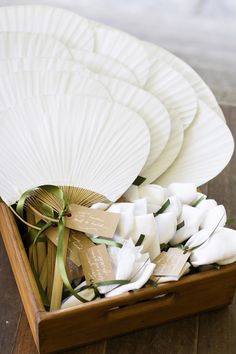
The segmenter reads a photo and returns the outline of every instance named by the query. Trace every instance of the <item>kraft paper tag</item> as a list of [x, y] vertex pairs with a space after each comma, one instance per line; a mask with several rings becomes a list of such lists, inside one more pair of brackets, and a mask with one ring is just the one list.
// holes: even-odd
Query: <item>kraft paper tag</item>
[[108, 238], [112, 238], [119, 222], [120, 215], [117, 213], [112, 213], [101, 210], [89, 208], [74, 204], [70, 204], [70, 210], [71, 216], [65, 218], [66, 225], [68, 228], [84, 232], [90, 234], [106, 237]]
[[81, 262], [86, 281], [89, 285], [92, 282], [96, 283], [115, 279], [110, 258], [107, 251], [106, 246], [104, 244], [96, 246], [90, 247], [79, 252]]
[[179, 277], [183, 268], [187, 261], [190, 255], [190, 252], [184, 253], [182, 249], [176, 248], [170, 248], [167, 252], [163, 252], [155, 259], [156, 267], [153, 274], [156, 276], [161, 277], [167, 276], [170, 277]]
[[[69, 242], [68, 243], [67, 257], [75, 264], [79, 267], [81, 266], [81, 260], [80, 262], [79, 252], [87, 248], [95, 246], [94, 245], [94, 244], [87, 236], [80, 232], [74, 230], [70, 230]], [[46, 231], [47, 238], [48, 237], [49, 238], [51, 242], [55, 244], [57, 247], [58, 241], [58, 231], [56, 227], [53, 227]]]

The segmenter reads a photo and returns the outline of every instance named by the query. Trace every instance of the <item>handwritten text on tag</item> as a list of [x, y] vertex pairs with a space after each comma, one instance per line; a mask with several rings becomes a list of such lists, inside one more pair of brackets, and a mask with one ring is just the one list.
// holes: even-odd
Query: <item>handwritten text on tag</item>
[[112, 213], [101, 210], [89, 208], [71, 203], [70, 208], [71, 217], [66, 217], [66, 226], [69, 228], [87, 233], [89, 234], [112, 238], [114, 234], [118, 224], [120, 215], [116, 213]]
[[182, 249], [176, 248], [170, 248], [167, 252], [163, 252], [155, 259], [156, 267], [153, 274], [160, 277], [164, 276], [173, 277], [179, 277], [183, 268], [187, 261], [190, 255], [190, 252], [184, 253]]
[[101, 282], [115, 279], [113, 271], [111, 262], [105, 244], [97, 246], [91, 247], [79, 252], [81, 262], [85, 277], [88, 284], [92, 282]]

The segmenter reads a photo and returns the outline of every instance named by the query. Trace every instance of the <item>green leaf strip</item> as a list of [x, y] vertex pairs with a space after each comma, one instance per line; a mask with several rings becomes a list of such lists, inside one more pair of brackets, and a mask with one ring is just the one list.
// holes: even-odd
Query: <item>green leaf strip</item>
[[137, 178], [133, 181], [133, 185], [138, 186], [140, 186], [146, 179], [146, 178], [141, 176], [137, 176]]
[[178, 230], [185, 226], [185, 222], [184, 221], [180, 222], [177, 226], [177, 230], [176, 228], [177, 232]]
[[140, 234], [140, 235], [135, 245], [137, 248], [137, 246], [141, 246], [145, 238], [145, 235], [144, 234]]
[[164, 212], [168, 207], [170, 205], [170, 201], [168, 198], [167, 200], [163, 205], [157, 212], [153, 213], [154, 217], [155, 217], [160, 214]]
[[120, 243], [113, 240], [109, 238], [103, 237], [92, 237], [91, 239], [93, 243], [98, 244], [104, 244], [108, 246], [112, 246], [120, 248], [124, 247], [122, 246], [124, 245]]

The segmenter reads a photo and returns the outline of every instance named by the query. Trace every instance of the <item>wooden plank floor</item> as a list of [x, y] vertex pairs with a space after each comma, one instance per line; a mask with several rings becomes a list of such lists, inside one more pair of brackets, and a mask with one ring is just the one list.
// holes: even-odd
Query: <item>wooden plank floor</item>
[[[209, 313], [193, 316], [189, 318], [170, 323], [153, 328], [130, 334], [66, 352], [68, 354], [128, 354], [132, 353], [139, 354], [147, 353], [152, 354], [236, 354], [236, 301], [230, 307]], [[37, 353], [19, 296], [4, 248], [0, 238], [0, 354], [35, 354]], [[217, 177], [204, 188], [210, 197], [216, 198], [219, 203], [223, 203], [226, 207], [229, 215], [235, 218], [236, 214], [236, 154], [234, 154], [229, 166]], [[225, 106], [223, 108], [229, 125], [236, 138], [236, 107]], [[235, 229], [236, 225], [232, 225]]]

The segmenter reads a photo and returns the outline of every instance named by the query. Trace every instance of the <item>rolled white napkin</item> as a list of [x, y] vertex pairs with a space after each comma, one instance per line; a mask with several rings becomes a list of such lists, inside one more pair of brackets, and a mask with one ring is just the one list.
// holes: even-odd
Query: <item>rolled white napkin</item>
[[133, 290], [139, 289], [148, 281], [154, 270], [156, 266], [154, 263], [147, 262], [137, 274], [132, 278], [130, 283], [128, 284], [122, 285], [109, 292], [104, 296], [108, 297], [111, 297], [117, 295]]
[[140, 198], [139, 193], [139, 187], [134, 185], [131, 185], [127, 191], [125, 192], [123, 196], [124, 196], [126, 200], [132, 202]]
[[[137, 266], [143, 265], [145, 261], [148, 257], [148, 255], [141, 255], [142, 246], [136, 248], [133, 241], [130, 239], [124, 241], [122, 248], [111, 246], [108, 247], [108, 252], [110, 257], [115, 278], [114, 280], [127, 280], [131, 279], [132, 275], [135, 270]], [[99, 293], [104, 294], [118, 286], [119, 285], [107, 285], [105, 286], [99, 286]]]
[[197, 267], [201, 265], [216, 263], [221, 264], [226, 264], [231, 263], [235, 260], [236, 250], [236, 231], [231, 229], [220, 227], [209, 239], [204, 245], [200, 247], [193, 251], [190, 257], [191, 262], [194, 267]]
[[217, 202], [215, 200], [211, 199], [207, 199], [202, 201], [196, 206], [197, 209], [202, 210], [202, 211], [204, 214], [208, 212], [211, 209], [217, 206]]
[[139, 194], [140, 198], [145, 198], [147, 201], [147, 205], [148, 213], [154, 213], [158, 211], [162, 206], [164, 203], [166, 199], [166, 192], [164, 188], [160, 186], [152, 184], [147, 184], [149, 185], [140, 186], [139, 189]]
[[148, 213], [147, 206], [147, 200], [145, 198], [142, 198], [138, 199], [133, 202], [134, 204], [134, 215], [137, 216], [141, 215], [146, 214]]
[[141, 254], [142, 247], [136, 247], [131, 239], [124, 241], [122, 248], [111, 246], [108, 247], [108, 252], [111, 260], [113, 271], [115, 275], [115, 279], [121, 279], [125, 280], [130, 279], [131, 276], [133, 271], [135, 262], [140, 258]]
[[156, 212], [161, 208], [167, 198], [166, 195], [166, 189], [158, 185], [152, 184], [147, 184], [149, 185], [139, 186], [133, 186], [133, 185], [125, 192], [124, 197], [128, 200], [126, 201], [132, 202], [136, 201], [138, 199], [146, 199], [147, 203], [147, 213], [151, 213]]
[[172, 212], [176, 215], [177, 219], [181, 214], [182, 210], [182, 204], [179, 199], [178, 197], [174, 196], [168, 198], [170, 203], [170, 205], [165, 209], [164, 213], [168, 212]]
[[177, 218], [175, 213], [173, 212], [167, 212], [160, 214], [155, 217], [155, 221], [157, 226], [157, 230], [160, 244], [167, 244], [174, 236], [176, 232], [177, 222]]
[[132, 203], [129, 202], [125, 203], [115, 203], [109, 207], [108, 212], [115, 212], [120, 214], [120, 219], [116, 231], [116, 236], [120, 236], [122, 238], [127, 239], [131, 238], [135, 244], [137, 242], [141, 234], [145, 235], [143, 243], [143, 252], [149, 252], [151, 260], [155, 258], [160, 254], [160, 245], [156, 223], [153, 214], [146, 214], [147, 210], [147, 202], [145, 198], [136, 200]]
[[193, 201], [191, 205], [194, 206], [195, 203], [197, 203], [197, 205], [201, 202], [205, 200], [206, 198], [207, 200], [207, 196], [205, 194], [198, 192], [197, 191], [197, 195], [195, 200]]
[[121, 236], [121, 237], [126, 239], [129, 238], [129, 233], [133, 230], [134, 224], [134, 213], [135, 207], [134, 203], [114, 203], [109, 207], [108, 212], [120, 213], [120, 219], [116, 230], [116, 234]]
[[[86, 283], [85, 281], [82, 283], [77, 287], [75, 289], [81, 297], [89, 301], [91, 301], [95, 296], [95, 294], [94, 289], [90, 288], [80, 291], [78, 290], [87, 284]], [[75, 297], [76, 296], [71, 295], [63, 301], [61, 305], [61, 309], [64, 309], [83, 304], [80, 300]]]
[[201, 223], [200, 228], [202, 229], [215, 227], [213, 226], [217, 225], [221, 227], [224, 227], [227, 219], [226, 212], [226, 211], [223, 205], [219, 205], [214, 207], [213, 207], [207, 211], [207, 212]]
[[191, 236], [197, 232], [198, 232], [203, 216], [202, 211], [197, 209], [197, 208], [187, 205], [183, 205], [182, 213], [181, 214], [180, 218], [180, 222], [184, 221], [184, 226], [177, 230], [174, 236], [170, 241], [170, 245], [175, 245], [180, 243], [186, 240]]
[[143, 248], [143, 252], [148, 252], [152, 261], [154, 259], [160, 254], [160, 244], [157, 227], [153, 214], [144, 214], [146, 215], [135, 216], [134, 219], [134, 226], [129, 235], [135, 243], [137, 242], [141, 234], [146, 235], [142, 244]]
[[191, 249], [197, 247], [198, 247], [208, 240], [211, 235], [213, 231], [213, 229], [211, 228], [206, 228], [208, 229], [203, 229], [199, 231], [189, 238], [186, 243], [185, 246]]
[[167, 187], [167, 191], [169, 196], [177, 196], [183, 205], [184, 204], [191, 204], [197, 197], [197, 188], [195, 184], [193, 183], [172, 183]]
[[218, 262], [219, 265], [225, 265], [233, 263], [236, 261], [236, 256], [235, 256], [233, 257], [232, 257], [219, 261]]

